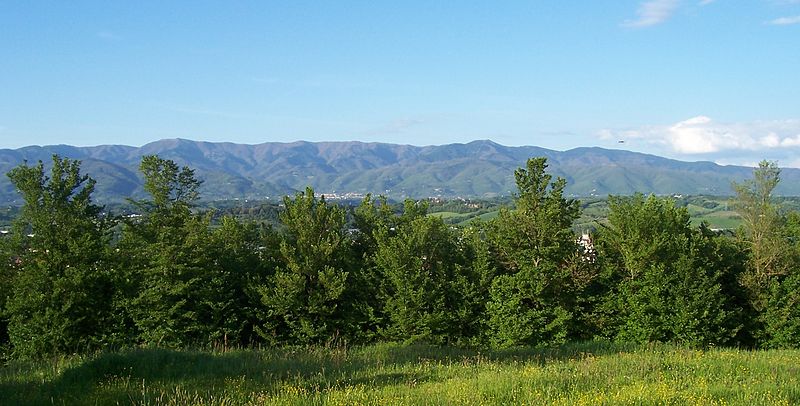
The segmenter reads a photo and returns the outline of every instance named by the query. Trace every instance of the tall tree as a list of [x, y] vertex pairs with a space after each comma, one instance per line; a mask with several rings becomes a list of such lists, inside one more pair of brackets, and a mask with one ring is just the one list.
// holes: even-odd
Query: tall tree
[[144, 156], [140, 165], [145, 181], [145, 188], [151, 199], [135, 202], [142, 212], [142, 218], [133, 218], [126, 223], [119, 246], [124, 264], [131, 271], [128, 280], [131, 280], [129, 304], [126, 308], [136, 328], [139, 339], [142, 343], [176, 347], [190, 345], [204, 345], [216, 342], [223, 342], [229, 333], [238, 337], [236, 330], [226, 326], [227, 321], [222, 313], [231, 302], [229, 289], [235, 289], [240, 285], [231, 281], [232, 276], [219, 262], [219, 250], [215, 249], [213, 236], [209, 228], [211, 218], [210, 214], [194, 214], [191, 210], [198, 195], [198, 188], [201, 182], [195, 178], [194, 171], [187, 167], [180, 168], [175, 162], [155, 156]]
[[786, 275], [789, 270], [791, 262], [787, 260], [787, 255], [792, 251], [783, 232], [784, 219], [773, 201], [773, 192], [780, 180], [780, 171], [776, 163], [764, 160], [759, 163], [759, 167], [754, 170], [753, 179], [747, 180], [741, 183], [733, 183], [733, 188], [736, 195], [732, 205], [743, 220], [743, 226], [738, 234], [742, 242], [749, 247], [750, 256], [749, 263], [752, 272], [745, 276], [744, 283], [751, 288], [755, 296], [754, 300], [758, 303], [757, 307], [763, 307], [764, 294], [771, 278]]
[[193, 169], [186, 166], [181, 168], [178, 164], [171, 160], [161, 158], [155, 155], [143, 156], [140, 166], [140, 170], [144, 177], [144, 188], [151, 198], [140, 203], [151, 206], [157, 211], [174, 209], [175, 210], [184, 210], [190, 208], [200, 195], [198, 189], [201, 183], [196, 177]]
[[546, 171], [546, 158], [533, 158], [528, 160], [525, 168], [518, 169], [515, 174], [519, 194], [515, 200], [515, 210], [503, 209], [488, 229], [491, 249], [502, 269], [499, 276], [494, 279], [491, 288], [491, 299], [487, 305], [492, 341], [498, 345], [543, 345], [563, 342], [582, 329], [575, 321], [576, 304], [574, 298], [579, 296], [573, 272], [580, 268], [577, 241], [571, 229], [572, 224], [579, 214], [578, 202], [564, 197], [565, 180], [561, 178], [554, 180]]
[[735, 193], [734, 207], [743, 220], [743, 225], [737, 233], [740, 242], [746, 247], [749, 254], [748, 270], [740, 279], [742, 284], [749, 292], [751, 305], [756, 312], [760, 325], [753, 329], [763, 345], [769, 347], [792, 347], [798, 345], [797, 335], [800, 330], [800, 324], [797, 320], [798, 313], [797, 308], [800, 298], [797, 293], [797, 288], [800, 284], [800, 270], [797, 266], [800, 255], [797, 244], [798, 238], [798, 217], [796, 213], [785, 215], [774, 201], [773, 193], [780, 180], [780, 171], [776, 163], [764, 160], [753, 172], [753, 178], [733, 185]]
[[10, 338], [19, 356], [33, 356], [90, 350], [107, 343], [113, 285], [104, 260], [107, 241], [105, 234], [107, 225], [100, 215], [101, 208], [92, 203], [91, 197], [96, 181], [80, 173], [80, 162], [54, 156], [50, 177], [46, 177], [43, 162], [31, 167], [24, 163], [7, 174], [26, 202], [13, 226], [14, 252], [17, 271], [12, 280], [12, 292], [7, 304]]

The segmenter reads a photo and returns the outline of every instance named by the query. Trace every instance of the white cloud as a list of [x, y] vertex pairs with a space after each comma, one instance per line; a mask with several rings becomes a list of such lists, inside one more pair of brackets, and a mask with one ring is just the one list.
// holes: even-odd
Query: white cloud
[[784, 17], [777, 18], [773, 20], [767, 22], [767, 24], [772, 25], [787, 25], [800, 24], [800, 15], [796, 16]]
[[701, 0], [699, 3], [700, 6], [705, 6], [710, 4], [716, 1], [714, 0]]
[[676, 9], [679, 3], [679, 0], [649, 0], [640, 4], [637, 13], [637, 19], [625, 21], [622, 26], [634, 28], [643, 28], [659, 24], [670, 18]]
[[799, 134], [792, 137], [788, 137], [781, 140], [780, 145], [780, 146], [785, 147], [799, 147], [800, 145], [800, 134]]
[[619, 138], [621, 140], [634, 140], [654, 146], [665, 147], [673, 152], [686, 155], [709, 154], [734, 151], [766, 151], [800, 147], [800, 120], [779, 120], [736, 123], [719, 123], [706, 116], [698, 116], [669, 125], [646, 126], [633, 129], [613, 130], [605, 129], [597, 133], [601, 139]]

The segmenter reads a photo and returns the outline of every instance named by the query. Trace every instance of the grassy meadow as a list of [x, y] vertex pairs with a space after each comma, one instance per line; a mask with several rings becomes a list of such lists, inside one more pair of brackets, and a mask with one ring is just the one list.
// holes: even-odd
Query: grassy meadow
[[[740, 226], [742, 221], [740, 217], [729, 205], [730, 197], [706, 196], [689, 196], [676, 199], [680, 207], [686, 207], [692, 226], [699, 226], [703, 221], [712, 229], [735, 230]], [[582, 200], [581, 213], [572, 228], [577, 232], [595, 229], [599, 223], [606, 223], [609, 208], [607, 198], [587, 198]], [[470, 212], [438, 211], [429, 213], [430, 216], [440, 217], [446, 222], [464, 226], [479, 218], [485, 222], [498, 216], [499, 206], [477, 210]], [[795, 199], [785, 199], [781, 206], [793, 208], [797, 205]]]
[[0, 404], [18, 404], [261, 405], [327, 404], [334, 405], [374, 404], [540, 404], [544, 405], [661, 404], [715, 404], [719, 405], [796, 404], [800, 401], [800, 350], [751, 351], [732, 349], [693, 350], [662, 344], [640, 346], [593, 342], [550, 349], [521, 349], [486, 351], [415, 345], [383, 344], [347, 349], [289, 349], [209, 351], [179, 351], [159, 349], [138, 349], [84, 356], [63, 357], [44, 361], [14, 361], [0, 369]]

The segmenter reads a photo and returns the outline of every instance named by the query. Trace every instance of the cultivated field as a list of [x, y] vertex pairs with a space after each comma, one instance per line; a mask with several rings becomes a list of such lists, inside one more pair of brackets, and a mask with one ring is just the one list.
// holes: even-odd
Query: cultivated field
[[199, 405], [270, 404], [381, 404], [562, 404], [732, 404], [736, 405], [797, 404], [800, 400], [800, 350], [749, 351], [732, 349], [691, 350], [667, 345], [630, 346], [593, 342], [546, 350], [522, 349], [489, 352], [443, 347], [382, 344], [350, 349], [308, 349], [205, 351], [176, 351], [157, 349], [141, 349], [86, 356], [75, 356], [40, 362], [15, 362], [0, 369], [0, 404], [195, 404]]

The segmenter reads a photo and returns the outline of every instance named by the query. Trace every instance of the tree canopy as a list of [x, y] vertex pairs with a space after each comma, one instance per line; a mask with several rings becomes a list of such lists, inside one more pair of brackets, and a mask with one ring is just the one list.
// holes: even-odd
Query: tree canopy
[[379, 340], [496, 347], [557, 345], [565, 342], [598, 338], [630, 342], [670, 341], [696, 347], [728, 345], [776, 348], [799, 346], [798, 300], [800, 245], [800, 214], [781, 210], [772, 193], [781, 176], [776, 164], [763, 161], [750, 180], [734, 185], [736, 196], [732, 204], [743, 219], [743, 227], [732, 236], [689, 223], [689, 211], [670, 198], [642, 195], [610, 196], [607, 218], [588, 239], [578, 236], [573, 226], [580, 213], [580, 202], [565, 195], [566, 180], [549, 175], [546, 158], [533, 158], [515, 172], [518, 190], [512, 206], [502, 208], [494, 219], [456, 226], [430, 214], [427, 202], [407, 200], [401, 205], [368, 196], [356, 207], [333, 204], [309, 188], [284, 199], [275, 228], [225, 215], [213, 224], [214, 212], [197, 207], [201, 182], [192, 169], [156, 156], [144, 156], [140, 165], [147, 197], [133, 202], [136, 214], [118, 218], [92, 202], [95, 181], [80, 172], [80, 162], [55, 156], [51, 164], [20, 165], [7, 174], [25, 200], [10, 234], [0, 242], [0, 345], [5, 357], [29, 357], [89, 351], [110, 347], [156, 346], [178, 348], [197, 346], [305, 345], [343, 346]]

